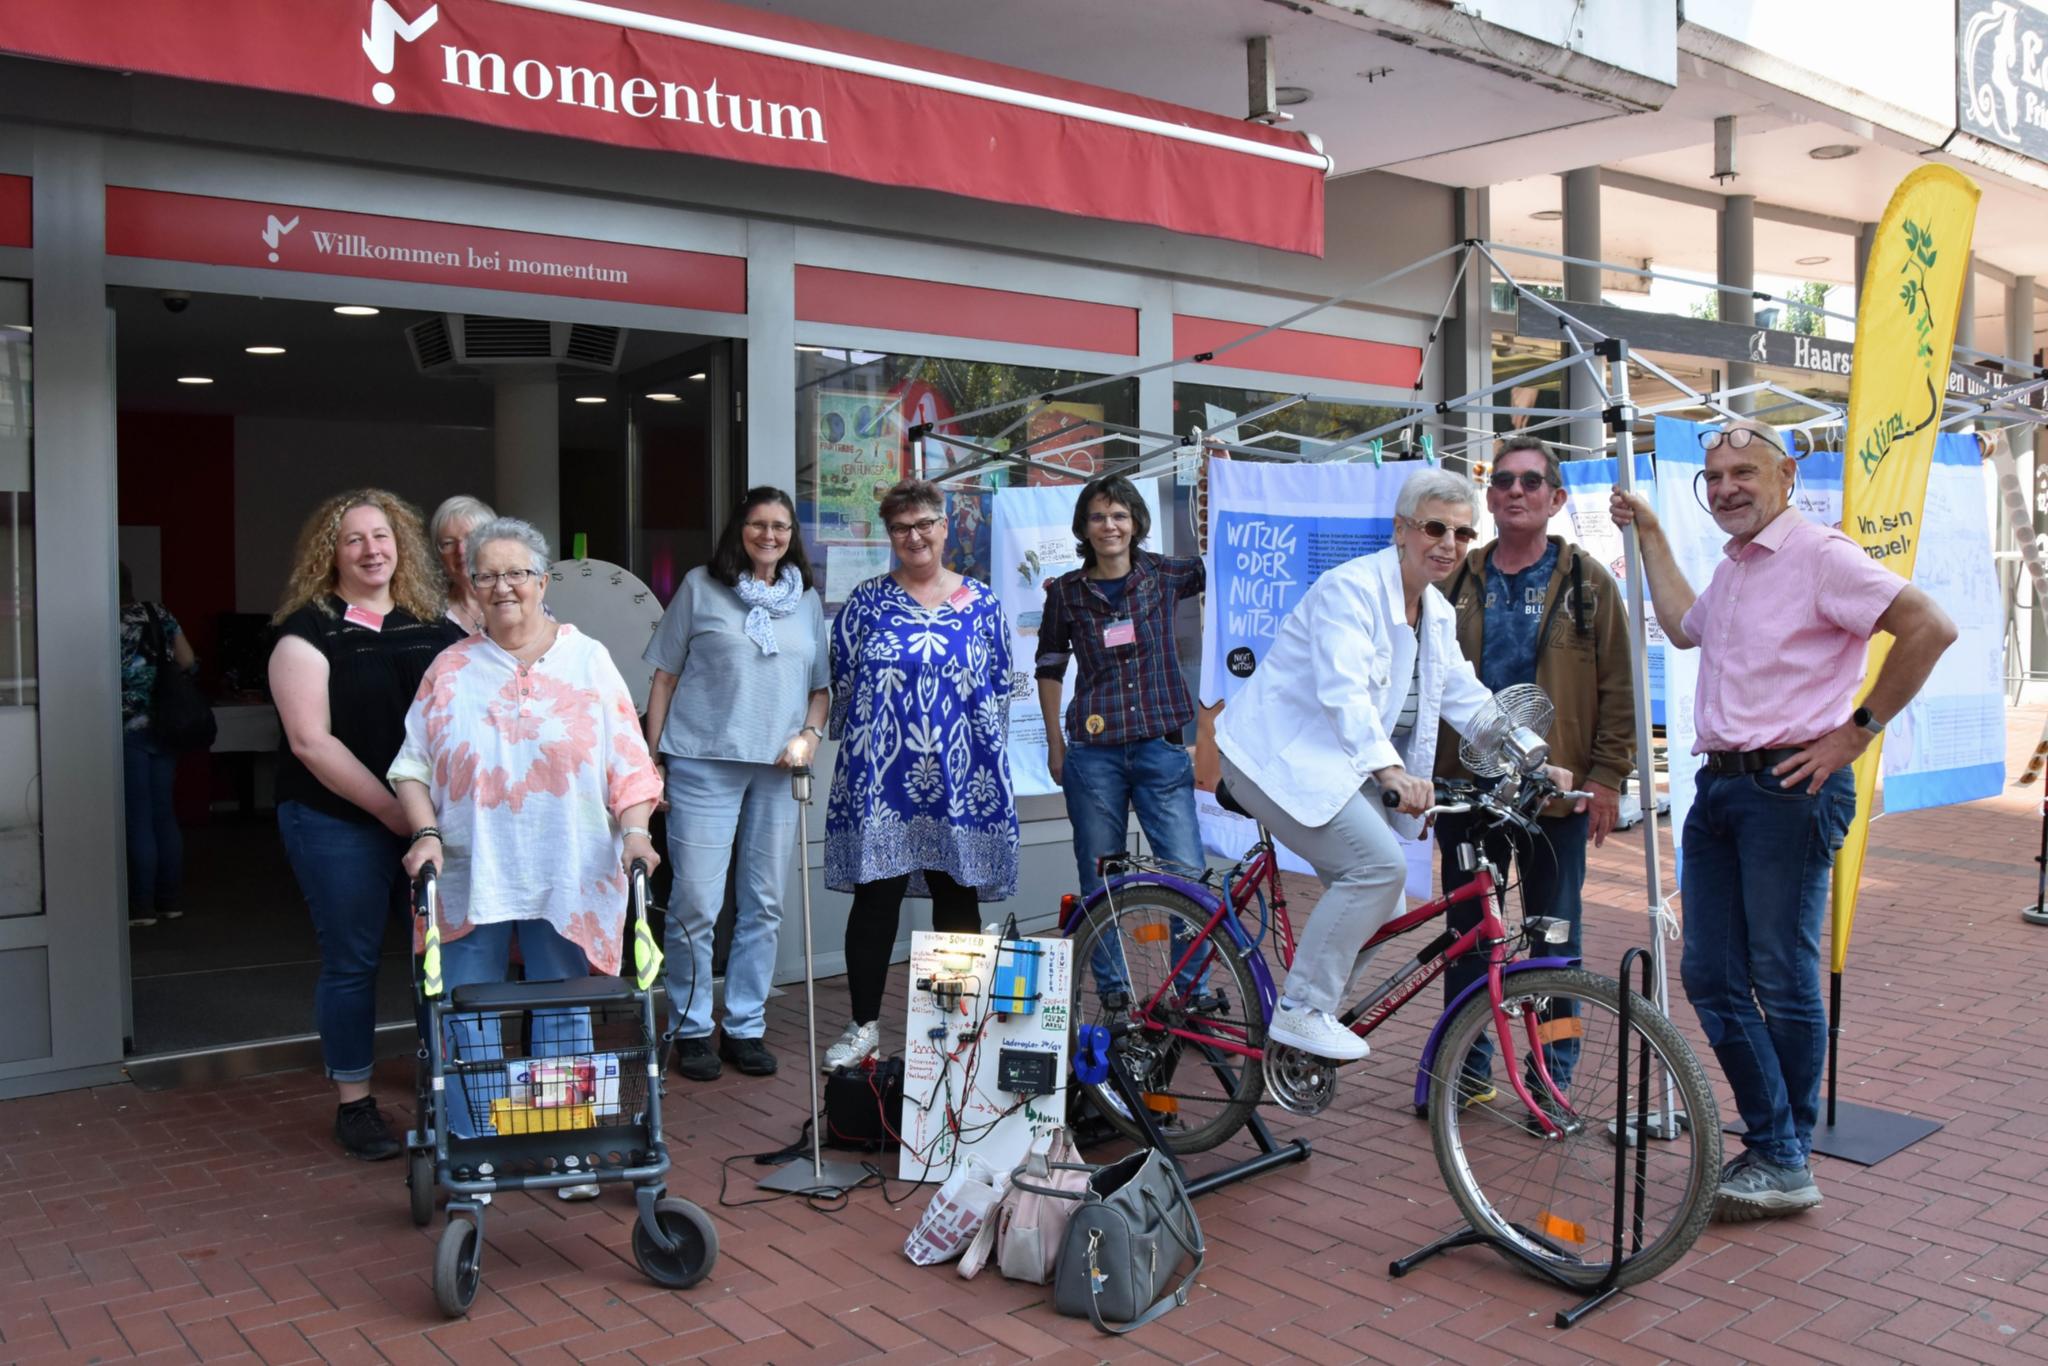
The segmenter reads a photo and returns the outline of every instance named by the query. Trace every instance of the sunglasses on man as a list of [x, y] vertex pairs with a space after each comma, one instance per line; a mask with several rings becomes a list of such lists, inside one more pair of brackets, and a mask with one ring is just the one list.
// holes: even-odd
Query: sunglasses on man
[[1530, 470], [1521, 472], [1495, 471], [1489, 481], [1492, 489], [1505, 492], [1513, 489], [1518, 484], [1523, 491], [1532, 493], [1552, 483], [1546, 472]]

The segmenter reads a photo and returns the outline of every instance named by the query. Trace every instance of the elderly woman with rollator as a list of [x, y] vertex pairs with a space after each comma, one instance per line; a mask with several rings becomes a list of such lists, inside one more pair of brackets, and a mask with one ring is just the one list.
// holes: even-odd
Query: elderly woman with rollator
[[[1475, 494], [1468, 479], [1434, 468], [1412, 473], [1398, 496], [1393, 545], [1326, 571], [1290, 611], [1251, 680], [1223, 711], [1216, 731], [1224, 779], [1235, 802], [1311, 865], [1327, 890], [1307, 922], [1268, 1033], [1269, 1041], [1340, 1062], [1366, 1057], [1368, 1045], [1339, 1020], [1351, 980], [1366, 962], [1360, 950], [1402, 906], [1407, 863], [1395, 832], [1420, 835], [1420, 815], [1434, 803], [1432, 779], [1439, 719], [1469, 737], [1487, 714], [1492, 697], [1460, 650], [1453, 608], [1435, 588], [1457, 568], [1475, 537]], [[1571, 789], [1571, 774], [1552, 767], [1548, 774], [1560, 789]], [[1386, 792], [1398, 799], [1398, 817], [1381, 805]]]
[[[445, 987], [503, 981], [516, 939], [529, 981], [567, 980], [619, 970], [630, 864], [639, 859], [651, 870], [660, 863], [646, 826], [661, 788], [628, 689], [604, 646], [543, 612], [549, 557], [545, 539], [523, 520], [497, 517], [474, 528], [466, 546], [469, 577], [484, 611], [483, 632], [451, 646], [429, 666], [405, 720], [405, 742], [387, 773], [412, 829], [403, 867], [410, 876], [431, 862], [440, 868], [438, 924]], [[532, 1055], [555, 1056], [591, 1050], [590, 1025], [585, 1011], [535, 1011]], [[496, 1052], [496, 1018], [459, 1017], [450, 1042], [453, 1050], [487, 1058]], [[474, 1137], [478, 1125], [453, 1078], [449, 1130], [459, 1137]], [[589, 1198], [595, 1185], [562, 1188], [563, 1199]]]

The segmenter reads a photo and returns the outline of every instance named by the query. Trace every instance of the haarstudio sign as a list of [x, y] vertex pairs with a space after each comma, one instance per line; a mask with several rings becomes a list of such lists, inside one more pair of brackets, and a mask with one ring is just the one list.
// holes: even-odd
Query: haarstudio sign
[[576, 0], [173, 0], [8, 0], [0, 52], [327, 98], [394, 113], [433, 115], [574, 138], [821, 172], [1318, 253], [1322, 246], [1322, 179], [1329, 162], [1300, 135], [710, 0], [635, 0], [640, 8]]

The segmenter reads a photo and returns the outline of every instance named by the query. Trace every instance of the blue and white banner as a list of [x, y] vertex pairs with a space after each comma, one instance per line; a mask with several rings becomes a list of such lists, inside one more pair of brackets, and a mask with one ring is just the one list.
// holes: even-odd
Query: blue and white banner
[[[1559, 471], [1568, 499], [1547, 530], [1578, 544], [1607, 568], [1622, 589], [1622, 603], [1627, 606], [1627, 566], [1623, 540], [1609, 513], [1610, 492], [1617, 478], [1618, 458], [1563, 461]], [[1666, 723], [1663, 674], [1666, 646], [1646, 591], [1644, 604], [1647, 626], [1649, 683], [1653, 726]], [[1649, 453], [1636, 454], [1634, 488], [1655, 500], [1655, 469]]]
[[1228, 699], [1263, 660], [1283, 618], [1323, 571], [1388, 545], [1392, 538], [1394, 510], [1401, 487], [1422, 462], [1398, 462], [1380, 466], [1363, 463], [1274, 463], [1219, 459], [1209, 462], [1209, 588], [1206, 595], [1200, 701], [1206, 707]]
[[[1953, 618], [1961, 633], [1919, 694], [1888, 727], [1883, 762], [1883, 809], [1889, 813], [1975, 800], [1997, 794], [2004, 786], [2003, 620], [1989, 528], [1985, 476], [1974, 436], [1946, 433], [1937, 442], [1926, 495], [1922, 548], [1913, 580]], [[1683, 573], [1696, 592], [1704, 589], [1722, 558], [1726, 538], [1701, 502], [1705, 460], [1697, 439], [1703, 425], [1660, 416], [1656, 422], [1657, 512]], [[1665, 672], [1670, 704], [1666, 717], [1674, 841], [1680, 842], [1699, 764], [1694, 755], [1698, 652], [1671, 650]], [[1842, 455], [1818, 450], [1800, 459], [1792, 505], [1814, 521], [1839, 529], [1842, 500]]]

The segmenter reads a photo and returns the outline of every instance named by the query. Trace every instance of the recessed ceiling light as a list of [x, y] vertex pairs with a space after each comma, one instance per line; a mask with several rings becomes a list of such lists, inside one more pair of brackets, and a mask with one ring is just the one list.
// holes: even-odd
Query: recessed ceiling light
[[215, 382], [211, 377], [199, 376], [182, 376], [177, 378], [177, 383], [188, 385], [209, 385]]
[[1815, 255], [1797, 258], [1794, 263], [1801, 266], [1816, 266], [1828, 263], [1831, 257], [1823, 255]]
[[1275, 103], [1280, 106], [1296, 106], [1308, 103], [1313, 99], [1314, 93], [1311, 88], [1296, 86], [1278, 86], [1275, 91]]
[[286, 354], [286, 348], [279, 346], [258, 345], [244, 348], [247, 354], [259, 356], [274, 356]]
[[576, 397], [574, 401], [579, 404], [592, 405], [604, 404], [608, 401], [604, 396], [594, 395], [584, 395]]
[[352, 317], [366, 317], [379, 315], [380, 310], [376, 307], [357, 305], [343, 305], [335, 307], [333, 311], [340, 315]]
[[1564, 216], [1562, 209], [1546, 209], [1532, 212], [1529, 216], [1534, 220], [1547, 222], [1561, 220]]
[[1827, 161], [1850, 158], [1858, 154], [1862, 148], [1852, 144], [1826, 144], [1812, 149], [1808, 154], [1811, 159]]
[[707, 374], [703, 372], [699, 372], [688, 375], [688, 379], [692, 381], [703, 381], [707, 379]]
[[654, 392], [644, 395], [648, 400], [664, 403], [677, 403], [682, 401], [680, 395], [670, 392]]
[[799, 344], [795, 348], [798, 352], [811, 353], [822, 353], [827, 349], [820, 346]]

